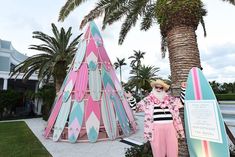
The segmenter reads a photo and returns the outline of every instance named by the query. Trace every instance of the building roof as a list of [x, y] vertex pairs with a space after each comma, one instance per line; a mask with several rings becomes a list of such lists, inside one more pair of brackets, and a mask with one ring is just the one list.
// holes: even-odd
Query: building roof
[[[0, 39], [0, 78], [7, 78], [7, 80], [10, 76], [10, 73], [15, 66], [24, 61], [29, 57], [25, 55], [16, 50], [12, 45], [13, 44], [9, 41], [3, 40]], [[37, 75], [38, 74], [34, 74], [28, 79], [31, 80], [38, 80]], [[21, 74], [17, 75], [17, 79], [22, 79], [22, 78], [24, 74], [23, 73], [19, 73]]]
[[15, 58], [13, 59], [20, 63], [21, 62], [27, 59], [29, 57], [19, 52], [13, 47], [11, 42], [10, 41], [2, 40], [0, 38], [0, 54], [2, 53], [6, 53], [10, 54], [12, 58]]

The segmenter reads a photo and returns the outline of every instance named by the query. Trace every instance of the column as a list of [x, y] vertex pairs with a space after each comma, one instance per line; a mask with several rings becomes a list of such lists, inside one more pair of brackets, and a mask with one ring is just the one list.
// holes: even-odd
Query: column
[[8, 84], [8, 79], [6, 79], [4, 78], [3, 86], [3, 90], [7, 90]]
[[[35, 98], [34, 101], [35, 106], [34, 107], [34, 113], [38, 114], [36, 115], [41, 115], [41, 111], [42, 103], [40, 100], [40, 98]], [[39, 84], [38, 80], [35, 84], [35, 93], [37, 93], [39, 88]]]

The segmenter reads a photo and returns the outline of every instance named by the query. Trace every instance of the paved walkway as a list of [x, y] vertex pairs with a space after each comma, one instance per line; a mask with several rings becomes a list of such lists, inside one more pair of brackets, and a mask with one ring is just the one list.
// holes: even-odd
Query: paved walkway
[[[54, 157], [106, 157], [125, 157], [125, 152], [126, 148], [130, 148], [131, 146], [127, 144], [120, 142], [120, 138], [114, 141], [105, 141], [93, 143], [77, 143], [73, 144], [66, 142], [54, 142], [50, 139], [45, 139], [43, 135], [43, 130], [47, 123], [40, 118], [36, 118], [34, 119], [29, 119], [25, 120], [26, 123], [41, 142], [51, 154]], [[143, 114], [139, 112], [136, 116], [138, 127], [139, 128], [136, 134], [131, 135], [127, 140], [130, 139], [134, 142], [137, 141], [137, 143], [141, 143], [144, 141], [143, 136]]]
[[[72, 144], [68, 142], [54, 142], [50, 139], [45, 139], [43, 135], [43, 131], [46, 126], [46, 122], [44, 121], [40, 118], [36, 118], [34, 119], [28, 119], [24, 120], [32, 131], [51, 154], [54, 157], [107, 157], [125, 157], [125, 153], [126, 149], [131, 147], [131, 146], [122, 142], [118, 139], [114, 141], [105, 141], [94, 143], [78, 143]], [[143, 120], [144, 116], [143, 113], [138, 113], [135, 115], [138, 125], [138, 129], [137, 133], [134, 134], [127, 138], [126, 140], [139, 144], [143, 143], [144, 139], [143, 138]], [[235, 135], [235, 127], [231, 126], [235, 126], [235, 122], [234, 118], [230, 123], [229, 119], [225, 118], [225, 122], [229, 123], [230, 128], [234, 135]], [[222, 113], [223, 111], [225, 109], [222, 109]]]

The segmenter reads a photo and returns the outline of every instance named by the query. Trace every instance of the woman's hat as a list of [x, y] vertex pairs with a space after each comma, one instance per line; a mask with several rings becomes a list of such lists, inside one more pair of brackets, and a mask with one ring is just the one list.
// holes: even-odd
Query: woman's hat
[[164, 82], [164, 81], [160, 79], [156, 79], [156, 80], [151, 82], [150, 84], [152, 88], [155, 88], [156, 85], [161, 85], [166, 92], [168, 90], [170, 86]]

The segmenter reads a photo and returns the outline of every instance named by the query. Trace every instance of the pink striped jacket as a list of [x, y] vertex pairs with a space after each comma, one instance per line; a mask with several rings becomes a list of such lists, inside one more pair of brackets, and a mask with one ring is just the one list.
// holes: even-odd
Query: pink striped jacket
[[179, 116], [179, 108], [183, 107], [182, 106], [180, 99], [167, 95], [162, 102], [157, 99], [151, 92], [149, 95], [138, 103], [137, 104], [137, 111], [143, 111], [145, 112], [144, 125], [144, 138], [149, 141], [152, 141], [153, 139], [153, 130], [154, 132], [153, 125], [153, 116], [154, 104], [159, 104], [162, 108], [167, 107], [168, 107], [170, 112], [171, 112], [173, 119], [173, 123], [175, 128], [177, 132], [177, 137], [179, 138], [183, 138], [185, 137], [182, 124], [181, 119]]

